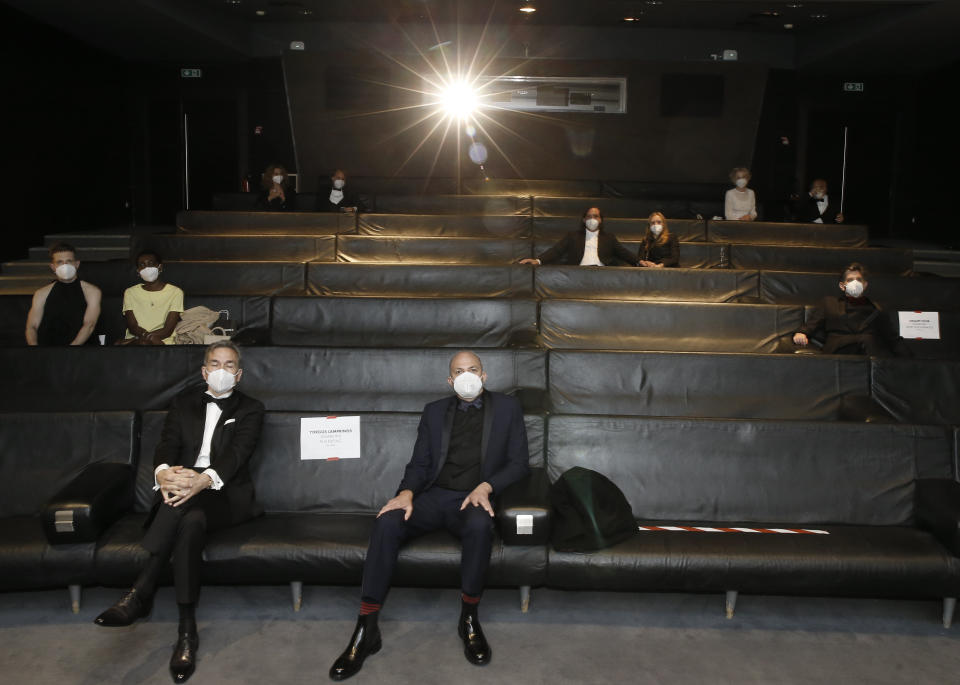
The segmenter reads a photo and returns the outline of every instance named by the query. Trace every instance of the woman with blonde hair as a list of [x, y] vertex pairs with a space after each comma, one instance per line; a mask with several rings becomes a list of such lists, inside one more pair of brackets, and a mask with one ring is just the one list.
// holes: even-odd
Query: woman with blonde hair
[[677, 238], [670, 233], [667, 227], [667, 222], [663, 214], [659, 212], [653, 212], [648, 219], [648, 227], [639, 251], [638, 265], [642, 267], [675, 267], [679, 265], [679, 248]]
[[737, 167], [732, 170], [729, 177], [734, 187], [726, 191], [724, 216], [728, 220], [754, 221], [757, 217], [755, 193], [751, 188], [747, 187], [751, 178], [751, 173], [747, 168]]

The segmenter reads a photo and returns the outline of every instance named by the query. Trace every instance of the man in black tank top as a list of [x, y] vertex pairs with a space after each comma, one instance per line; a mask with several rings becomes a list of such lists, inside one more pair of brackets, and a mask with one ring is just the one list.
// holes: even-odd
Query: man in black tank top
[[83, 345], [90, 340], [100, 314], [101, 292], [96, 286], [80, 280], [77, 276], [78, 261], [73, 247], [65, 243], [59, 243], [50, 249], [51, 262], [50, 267], [57, 277], [56, 281], [37, 290], [34, 294], [31, 308], [28, 314], [25, 335], [27, 344], [52, 346]]

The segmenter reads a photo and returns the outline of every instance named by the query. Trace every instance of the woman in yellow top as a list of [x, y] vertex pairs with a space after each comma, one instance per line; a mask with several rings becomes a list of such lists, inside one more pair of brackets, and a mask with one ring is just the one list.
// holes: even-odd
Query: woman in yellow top
[[161, 256], [151, 251], [143, 251], [136, 257], [136, 268], [143, 282], [126, 289], [124, 293], [122, 308], [127, 326], [126, 338], [118, 344], [158, 345], [175, 343], [173, 333], [184, 309], [184, 296], [182, 290], [160, 279], [163, 267]]

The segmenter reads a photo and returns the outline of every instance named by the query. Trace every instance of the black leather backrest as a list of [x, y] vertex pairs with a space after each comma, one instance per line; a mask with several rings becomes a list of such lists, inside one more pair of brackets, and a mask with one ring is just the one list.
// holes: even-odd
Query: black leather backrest
[[538, 266], [534, 272], [536, 295], [541, 298], [661, 301], [734, 302], [743, 297], [757, 298], [758, 272], [722, 269], [692, 269], [682, 268], [660, 269], [627, 267], [615, 268], [587, 268], [576, 266]]
[[816, 420], [836, 420], [846, 397], [851, 396], [867, 397], [870, 384], [870, 364], [867, 358], [835, 356], [703, 353], [555, 351], [549, 354], [550, 396], [552, 409], [560, 413]]
[[618, 485], [630, 502], [635, 516], [643, 520], [794, 523], [837, 523], [857, 525], [902, 525], [910, 522], [913, 512], [914, 478], [952, 476], [951, 436], [946, 428], [903, 425], [572, 416], [551, 416], [548, 421], [547, 464], [552, 480], [571, 467], [580, 466], [600, 471]]
[[529, 238], [531, 229], [529, 216], [521, 215], [476, 215], [438, 214], [434, 215], [412, 214], [360, 214], [357, 223], [358, 235], [389, 236], [469, 237], [480, 237], [505, 239], [514, 238]]
[[532, 345], [535, 341], [537, 321], [536, 301], [496, 299], [481, 300], [315, 297], [309, 298], [277, 297], [273, 299], [272, 322], [272, 341], [278, 345], [310, 345], [376, 347], [491, 347]]
[[[274, 261], [244, 262], [238, 261], [166, 261], [164, 265], [164, 276], [167, 281], [183, 289], [186, 294], [269, 295], [281, 292], [302, 292], [305, 281], [305, 264], [300, 262]], [[126, 288], [140, 281], [131, 262], [126, 259], [110, 262], [91, 262], [83, 264], [83, 278], [97, 285], [107, 295], [121, 295]]]
[[855, 261], [863, 263], [874, 274], [904, 275], [911, 273], [913, 266], [913, 250], [888, 248], [842, 248], [798, 246], [734, 244], [730, 246], [730, 263], [733, 268], [779, 270], [790, 271], [823, 272], [835, 274], [845, 265]]
[[889, 359], [874, 358], [870, 360], [872, 370], [871, 377], [871, 396], [896, 419], [901, 422], [946, 425], [960, 425], [960, 361], [939, 361], [897, 358]]
[[529, 239], [507, 239], [439, 237], [365, 236], [339, 236], [337, 242], [337, 261], [355, 263], [379, 263], [388, 264], [408, 262], [419, 264], [507, 265], [531, 256]]
[[[268, 409], [290, 411], [313, 411], [327, 413], [350, 411], [418, 412], [427, 403], [450, 392], [447, 382], [449, 363], [454, 351], [447, 349], [379, 349], [278, 347], [266, 348], [251, 347], [244, 351], [244, 391], [264, 402]], [[544, 391], [546, 387], [546, 352], [537, 350], [477, 349], [487, 375], [487, 387], [491, 390], [513, 394], [519, 391]]]
[[801, 307], [779, 307], [770, 305], [722, 304], [565, 300], [543, 300], [540, 312], [541, 341], [547, 347], [555, 349], [584, 349], [721, 352], [774, 352], [782, 336], [794, 331], [801, 325]]
[[287, 212], [233, 211], [207, 211], [185, 210], [177, 213], [177, 226], [179, 230], [191, 233], [239, 234], [246, 233], [276, 233], [322, 235], [334, 235], [339, 232], [354, 229], [355, 219], [353, 215], [307, 211]]
[[[35, 413], [13, 412], [0, 414], [0, 517], [37, 515], [49, 499], [86, 465], [93, 462], [133, 464], [137, 445], [137, 418], [132, 411], [118, 412]], [[57, 392], [54, 386], [47, 386], [47, 392]]]
[[136, 254], [143, 249], [156, 249], [166, 260], [221, 260], [258, 262], [267, 261], [336, 261], [336, 235], [274, 235], [196, 234], [179, 233], [151, 235], [136, 239], [131, 253]]
[[375, 210], [380, 213], [440, 214], [530, 215], [530, 198], [526, 196], [498, 195], [430, 195], [415, 194], [407, 195], [377, 194], [375, 198]]
[[[580, 215], [572, 216], [534, 216], [533, 221], [533, 236], [538, 239], [557, 240], [566, 233], [580, 227]], [[648, 224], [647, 217], [624, 218], [620, 217], [604, 217], [604, 230], [613, 234], [620, 240], [643, 240]], [[706, 221], [694, 219], [668, 219], [669, 232], [682, 242], [701, 242], [706, 240]]]
[[708, 228], [708, 239], [715, 242], [749, 244], [787, 245], [824, 247], [847, 247], [862, 248], [867, 247], [869, 238], [868, 227], [863, 225], [830, 225], [807, 223], [784, 223], [749, 221], [710, 221]]
[[[932, 277], [904, 277], [885, 274], [869, 274], [867, 296], [884, 309], [937, 311], [960, 309], [960, 279]], [[836, 296], [840, 294], [838, 273], [841, 265], [835, 273], [776, 271], [765, 270], [760, 272], [760, 297], [766, 302], [777, 304], [819, 304], [825, 296]]]
[[424, 264], [331, 264], [317, 263], [308, 265], [308, 291], [312, 294], [332, 296], [416, 297], [472, 298], [485, 297], [512, 297], [529, 298], [533, 296], [533, 266], [504, 263], [484, 266], [470, 265]]
[[[305, 416], [322, 416], [326, 414], [267, 412], [260, 440], [249, 465], [258, 501], [269, 511], [331, 510], [338, 511], [375, 511], [394, 495], [414, 446], [420, 413], [361, 413], [339, 414], [361, 416], [361, 458], [334, 461], [300, 460], [300, 419]], [[136, 508], [146, 512], [154, 498], [152, 458], [166, 412], [153, 412], [144, 417], [143, 452], [138, 477]], [[526, 416], [531, 465], [540, 466], [543, 462], [544, 428], [542, 415]]]

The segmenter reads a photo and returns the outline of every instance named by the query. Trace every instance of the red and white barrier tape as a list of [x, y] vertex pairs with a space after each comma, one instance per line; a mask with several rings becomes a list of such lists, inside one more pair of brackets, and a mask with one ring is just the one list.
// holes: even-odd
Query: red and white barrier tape
[[816, 529], [789, 528], [763, 528], [729, 527], [677, 526], [638, 526], [639, 531], [699, 532], [716, 533], [732, 533], [736, 532], [745, 533], [790, 534], [804, 534], [829, 535], [828, 531]]

